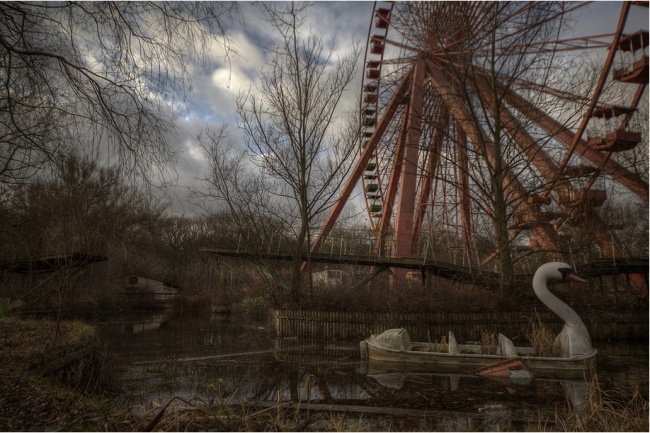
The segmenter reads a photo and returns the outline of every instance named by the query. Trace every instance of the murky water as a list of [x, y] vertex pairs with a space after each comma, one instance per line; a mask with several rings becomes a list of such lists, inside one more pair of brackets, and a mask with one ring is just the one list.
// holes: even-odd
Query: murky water
[[[579, 378], [565, 379], [537, 379], [528, 386], [510, 387], [475, 376], [472, 371], [452, 372], [408, 371], [396, 365], [370, 363], [360, 360], [358, 342], [313, 342], [294, 339], [274, 340], [267, 329], [248, 324], [238, 315], [199, 320], [169, 319], [163, 314], [118, 319], [103, 328], [103, 337], [108, 347], [113, 375], [131, 403], [148, 406], [151, 401], [166, 402], [173, 396], [188, 397], [199, 395], [208, 399], [216, 395], [229, 396], [235, 401], [249, 399], [270, 404], [280, 401], [309, 401], [311, 405], [330, 405], [345, 406], [353, 412], [394, 416], [400, 424], [392, 426], [396, 430], [421, 430], [429, 428], [459, 430], [522, 430], [537, 429], [555, 419], [555, 413], [565, 411], [568, 403], [581, 406], [593, 381]], [[637, 388], [648, 399], [648, 346], [642, 343], [615, 344], [598, 342], [595, 346], [599, 349], [597, 372], [599, 386], [624, 402]]]

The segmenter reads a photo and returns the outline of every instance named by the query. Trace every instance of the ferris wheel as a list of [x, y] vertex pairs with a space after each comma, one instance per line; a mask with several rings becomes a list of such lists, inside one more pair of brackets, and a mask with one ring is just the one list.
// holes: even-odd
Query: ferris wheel
[[[572, 17], [581, 12], [586, 4], [534, 2], [376, 2], [373, 10], [367, 39], [360, 104], [359, 158], [313, 249], [318, 250], [356, 186], [362, 185], [367, 213], [377, 240], [377, 250], [393, 257], [423, 257], [423, 245], [439, 245], [462, 250], [484, 264], [499, 254], [498, 248], [477, 254], [478, 239], [490, 237], [501, 222], [511, 241], [525, 239], [530, 250], [563, 251], [569, 225], [589, 229], [602, 251], [621, 253], [598, 210], [609, 198], [604, 186], [607, 182], [622, 186], [634, 199], [648, 203], [648, 180], [620, 162], [620, 156], [642, 144], [637, 111], [648, 83], [648, 31], [626, 29], [629, 13], [647, 13], [648, 2], [624, 2], [614, 34], [571, 35]], [[583, 68], [598, 61], [597, 69]]]

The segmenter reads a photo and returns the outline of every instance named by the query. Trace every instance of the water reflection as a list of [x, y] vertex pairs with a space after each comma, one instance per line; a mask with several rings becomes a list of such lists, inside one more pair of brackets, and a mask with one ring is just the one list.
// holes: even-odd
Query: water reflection
[[157, 330], [167, 323], [168, 318], [166, 313], [152, 313], [139, 316], [133, 320], [125, 321], [123, 325], [123, 329], [125, 333], [131, 333], [136, 334], [147, 331]]
[[[391, 416], [399, 420], [392, 428], [400, 430], [448, 429], [455, 430], [524, 430], [537, 429], [555, 420], [556, 413], [565, 412], [568, 401], [577, 409], [583, 407], [592, 385], [592, 378], [536, 378], [529, 386], [506, 385], [475, 376], [472, 371], [419, 371], [360, 359], [358, 343], [326, 343], [293, 339], [274, 340], [267, 329], [250, 324], [235, 314], [230, 320], [184, 320], [160, 318], [160, 328], [134, 326], [138, 318], [120, 319], [105, 329], [103, 337], [109, 347], [114, 375], [132, 403], [146, 405], [152, 401], [165, 402], [173, 396], [188, 397], [199, 395], [207, 397], [228, 396], [234, 401], [249, 400], [270, 406], [279, 402], [308, 402], [314, 407], [346, 408], [349, 412], [362, 411], [373, 416]], [[638, 385], [645, 389], [647, 399], [648, 375], [647, 346], [632, 346], [621, 352], [609, 347], [599, 347], [598, 370], [600, 384], [605, 389], [628, 391]]]

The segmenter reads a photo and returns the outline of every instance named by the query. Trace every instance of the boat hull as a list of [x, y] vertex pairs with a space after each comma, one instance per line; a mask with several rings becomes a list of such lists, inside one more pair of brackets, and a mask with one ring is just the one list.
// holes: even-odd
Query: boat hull
[[[461, 369], [475, 369], [506, 360], [511, 358], [498, 355], [471, 353], [452, 354], [439, 352], [429, 352], [409, 350], [396, 350], [380, 346], [370, 339], [363, 341], [368, 346], [365, 350], [369, 359], [376, 361], [436, 367], [455, 367]], [[594, 366], [597, 351], [595, 349], [591, 354], [570, 358], [548, 357], [539, 357], [524, 355], [518, 356], [538, 375], [543, 372], [570, 372], [579, 373], [587, 371]]]

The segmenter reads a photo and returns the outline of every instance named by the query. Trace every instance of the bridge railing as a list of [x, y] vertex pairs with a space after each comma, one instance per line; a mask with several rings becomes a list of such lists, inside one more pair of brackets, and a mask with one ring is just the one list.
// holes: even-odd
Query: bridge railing
[[[471, 250], [465, 248], [463, 242], [451, 235], [441, 232], [437, 242], [432, 242], [429, 234], [420, 236], [415, 242], [409, 242], [409, 248], [416, 253], [409, 259], [420, 260], [424, 263], [443, 263], [466, 268], [472, 272], [498, 273], [498, 258], [484, 263], [487, 256], [495, 250], [491, 241], [476, 236], [475, 247]], [[390, 240], [380, 243], [372, 231], [360, 229], [333, 229], [320, 248], [319, 254], [328, 255], [332, 258], [342, 258], [348, 256], [364, 257], [368, 260], [388, 262], [395, 258], [391, 252], [397, 249], [396, 241]], [[575, 267], [585, 263], [611, 261], [627, 258], [613, 256], [611, 251], [603, 251], [592, 242], [577, 242], [562, 252], [535, 252], [526, 246], [513, 247], [509, 252], [512, 256], [515, 274], [532, 274], [538, 266], [547, 261], [560, 258]], [[289, 232], [276, 231], [268, 234], [266, 239], [260, 239], [257, 233], [240, 235], [237, 241], [236, 251], [243, 253], [274, 254], [289, 254], [295, 252], [295, 240]], [[302, 252], [307, 255], [308, 247]]]

